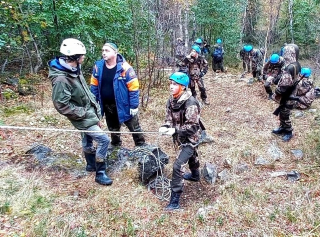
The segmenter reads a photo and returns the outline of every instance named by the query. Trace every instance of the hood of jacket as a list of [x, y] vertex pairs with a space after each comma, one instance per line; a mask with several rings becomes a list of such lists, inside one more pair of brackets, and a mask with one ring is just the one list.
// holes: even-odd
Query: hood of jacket
[[289, 44], [284, 47], [283, 57], [285, 61], [285, 66], [287, 66], [292, 63], [296, 62], [298, 60], [299, 50], [298, 46], [294, 44]]
[[80, 67], [76, 68], [73, 68], [65, 63], [65, 61], [63, 57], [56, 57], [48, 62], [49, 72], [48, 78], [51, 80], [60, 75], [66, 76], [67, 75], [73, 77], [77, 77], [79, 73]]

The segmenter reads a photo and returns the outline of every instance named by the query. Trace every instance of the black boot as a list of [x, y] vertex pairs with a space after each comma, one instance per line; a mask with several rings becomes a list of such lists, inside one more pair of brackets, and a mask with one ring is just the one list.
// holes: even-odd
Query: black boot
[[191, 170], [191, 173], [188, 173], [183, 175], [183, 179], [191, 181], [196, 182], [200, 181], [200, 176], [199, 169], [194, 169], [196, 170]]
[[272, 130], [272, 133], [278, 135], [285, 133], [285, 129], [284, 128], [280, 126], [281, 127], [275, 128], [277, 129]]
[[181, 194], [182, 193], [176, 193], [172, 191], [171, 193], [171, 197], [170, 202], [166, 207], [165, 209], [169, 211], [172, 210], [180, 209], [179, 201]]
[[290, 141], [290, 140], [293, 136], [292, 131], [288, 132], [285, 132], [283, 137], [282, 138], [283, 141], [286, 142]]
[[94, 153], [90, 153], [84, 152], [84, 154], [86, 161], [87, 165], [86, 166], [86, 171], [91, 172], [96, 171], [95, 153], [94, 151]]
[[104, 162], [96, 162], [96, 174], [95, 181], [100, 184], [103, 185], [111, 185], [113, 181], [106, 175], [106, 163]]

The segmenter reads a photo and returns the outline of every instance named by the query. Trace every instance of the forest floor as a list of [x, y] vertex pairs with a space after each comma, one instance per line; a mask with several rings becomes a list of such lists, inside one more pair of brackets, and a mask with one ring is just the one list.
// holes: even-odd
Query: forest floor
[[[74, 165], [84, 172], [85, 163], [81, 151], [80, 134], [72, 132], [31, 130], [0, 129], [0, 236], [200, 236], [320, 236], [320, 146], [319, 129], [320, 103], [319, 99], [315, 100], [311, 108], [298, 115], [299, 111], [293, 110], [291, 117], [294, 129], [294, 137], [287, 144], [271, 134], [271, 130], [279, 125], [278, 119], [272, 113], [277, 106], [275, 102], [268, 100], [262, 84], [258, 82], [248, 85], [246, 80], [239, 80], [240, 73], [213, 74], [209, 72], [205, 77], [210, 105], [203, 107], [201, 115], [209, 135], [213, 136], [215, 142], [203, 144], [199, 147], [201, 169], [206, 162], [214, 164], [226, 175], [209, 185], [204, 179], [196, 183], [186, 181], [181, 199], [181, 211], [168, 212], [164, 210], [168, 201], [161, 201], [139, 181], [136, 167], [128, 167], [119, 172], [114, 172], [110, 175], [114, 182], [111, 186], [102, 186], [94, 182], [94, 173], [85, 173], [76, 176], [64, 169], [55, 169], [38, 165], [26, 153], [36, 142], [50, 147], [55, 153], [67, 153], [73, 155], [75, 160]], [[0, 108], [2, 125], [65, 129], [73, 129], [70, 123], [54, 109], [51, 100], [51, 86], [48, 79], [43, 79], [44, 85], [36, 96], [20, 97], [15, 100], [3, 102]], [[157, 131], [164, 121], [166, 101], [169, 95], [168, 83], [161, 87], [152, 89], [147, 108], [140, 108], [140, 123], [144, 131]], [[146, 134], [147, 142], [159, 146], [170, 158], [169, 164], [165, 167], [165, 175], [171, 179], [172, 165], [177, 153], [170, 137], [153, 134]], [[131, 149], [135, 148], [130, 134], [122, 134], [123, 146]], [[290, 181], [286, 175], [276, 175], [296, 170], [302, 176], [296, 181]], [[295, 155], [296, 150], [302, 151], [304, 156]], [[268, 164], [257, 164], [258, 160], [268, 161]], [[128, 131], [123, 126], [122, 131]]]

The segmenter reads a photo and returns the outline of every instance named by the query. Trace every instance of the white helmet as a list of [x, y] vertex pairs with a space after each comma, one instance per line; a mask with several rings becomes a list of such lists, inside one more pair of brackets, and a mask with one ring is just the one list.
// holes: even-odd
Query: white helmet
[[86, 54], [86, 50], [84, 44], [80, 41], [76, 39], [72, 38], [70, 38], [63, 40], [63, 41], [60, 48], [60, 52], [65, 55], [68, 56], [78, 55], [82, 55]]

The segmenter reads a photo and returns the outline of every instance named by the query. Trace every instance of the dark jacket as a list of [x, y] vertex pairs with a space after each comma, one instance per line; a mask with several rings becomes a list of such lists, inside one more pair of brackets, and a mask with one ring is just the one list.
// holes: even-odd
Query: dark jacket
[[100, 107], [96, 101], [93, 95], [90, 91], [88, 87], [80, 69], [78, 71], [74, 72], [68, 69], [61, 65], [59, 61], [60, 57], [58, 57], [48, 62], [49, 70], [49, 77], [52, 83], [52, 98], [54, 106], [59, 113], [67, 117], [74, 126], [76, 128], [80, 130], [84, 130], [92, 126], [97, 124], [100, 120]]

